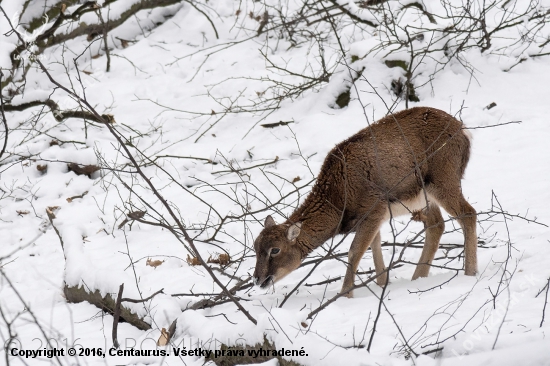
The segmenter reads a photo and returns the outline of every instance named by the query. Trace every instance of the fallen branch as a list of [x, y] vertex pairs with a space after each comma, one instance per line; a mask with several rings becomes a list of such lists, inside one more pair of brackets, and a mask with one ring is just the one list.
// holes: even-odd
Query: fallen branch
[[17, 105], [12, 105], [10, 104], [4, 105], [4, 110], [7, 112], [22, 111], [32, 107], [43, 106], [48, 106], [57, 122], [62, 122], [69, 118], [76, 118], [85, 119], [96, 122], [101, 123], [108, 120], [108, 123], [115, 123], [114, 116], [109, 114], [104, 114], [100, 116], [101, 118], [94, 114], [83, 110], [61, 110], [56, 102], [50, 99], [43, 101], [35, 101], [24, 103]]
[[[94, 305], [102, 310], [114, 315], [116, 312], [117, 301], [109, 294], [102, 296], [99, 290], [92, 291], [81, 286], [70, 286], [65, 284], [63, 290], [66, 300], [71, 303], [87, 302]], [[120, 318], [141, 330], [151, 330], [151, 325], [146, 322], [141, 318], [126, 307], [122, 306], [120, 308]]]

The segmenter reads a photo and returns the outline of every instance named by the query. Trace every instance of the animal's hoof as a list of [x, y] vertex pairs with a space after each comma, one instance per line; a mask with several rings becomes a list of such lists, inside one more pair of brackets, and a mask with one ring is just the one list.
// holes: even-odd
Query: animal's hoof
[[387, 281], [387, 277], [386, 276], [382, 276], [377, 278], [376, 282], [378, 286], [383, 287], [387, 284], [389, 284], [389, 281]]
[[353, 290], [352, 290], [348, 292], [347, 293], [345, 289], [343, 289], [339, 292], [342, 293], [346, 293], [342, 296], [349, 298], [353, 298]]

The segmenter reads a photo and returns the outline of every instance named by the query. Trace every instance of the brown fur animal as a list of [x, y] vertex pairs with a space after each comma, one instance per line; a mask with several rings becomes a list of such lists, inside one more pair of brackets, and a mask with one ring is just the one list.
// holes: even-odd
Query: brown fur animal
[[372, 248], [378, 284], [382, 285], [386, 283], [379, 230], [380, 226], [392, 217], [415, 212], [415, 217], [423, 221], [426, 229], [425, 245], [412, 279], [427, 276], [444, 229], [444, 224], [439, 205], [457, 219], [463, 229], [465, 240], [465, 275], [475, 275], [477, 268], [477, 256], [476, 211], [462, 196], [461, 181], [470, 156], [470, 138], [460, 121], [440, 110], [424, 107], [416, 107], [387, 116], [337, 145], [326, 157], [316, 182], [307, 198], [285, 223], [277, 225], [271, 216], [266, 217], [264, 228], [254, 243], [257, 258], [254, 276], [255, 283], [264, 289], [298, 268], [309, 253], [337, 234], [356, 233], [349, 251], [348, 266], [341, 291], [351, 297], [355, 274], [360, 260], [367, 249]]

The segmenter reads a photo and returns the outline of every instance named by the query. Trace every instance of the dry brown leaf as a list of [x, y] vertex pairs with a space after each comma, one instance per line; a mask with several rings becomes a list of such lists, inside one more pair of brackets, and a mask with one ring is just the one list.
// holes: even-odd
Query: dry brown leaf
[[138, 210], [136, 211], [131, 212], [127, 215], [130, 219], [134, 220], [137, 220], [143, 218], [146, 213], [147, 212], [143, 211]]
[[[93, 31], [87, 35], [87, 40], [88, 42], [92, 42], [96, 37], [100, 36], [100, 33], [96, 32], [97, 31]], [[101, 55], [99, 52], [97, 55], [92, 56], [92, 59], [96, 59], [102, 56]]]
[[191, 257], [189, 256], [191, 255], [187, 254], [187, 258], [186, 260], [189, 265], [195, 266], [200, 265], [200, 262], [198, 258], [196, 257]]
[[54, 212], [48, 208], [46, 208], [46, 210], [47, 214], [50, 219], [55, 219], [56, 217]]
[[47, 164], [41, 165], [40, 164], [36, 166], [37, 170], [43, 174], [45, 174], [47, 171], [48, 166]]
[[165, 262], [162, 260], [151, 260], [151, 258], [148, 258], [146, 261], [146, 265], [149, 266], [156, 268], [157, 267], [161, 265], [161, 264]]
[[112, 124], [116, 123], [114, 116], [115, 115], [109, 114], [104, 114], [100, 116], [108, 123]]
[[157, 346], [163, 346], [167, 345], [170, 339], [170, 336], [168, 332], [165, 328], [162, 328], [161, 330], [161, 334], [157, 342]]
[[21, 216], [26, 215], [30, 213], [28, 210], [18, 210], [16, 211], [19, 216]]
[[221, 265], [225, 265], [229, 264], [230, 260], [231, 259], [229, 255], [224, 253], [225, 254], [220, 254], [218, 259]]
[[302, 179], [298, 176], [296, 177], [292, 180], [292, 183], [295, 183], [301, 180]]
[[56, 218], [55, 213], [59, 208], [59, 206], [51, 206], [46, 208], [46, 211], [49, 217], [53, 218], [52, 219]]
[[75, 199], [83, 198], [88, 192], [89, 191], [85, 191], [83, 194], [75, 196], [70, 197], [66, 199], [68, 203], [69, 202], [70, 203]]
[[303, 328], [307, 328], [308, 326], [309, 325], [305, 322], [303, 321], [302, 320], [301, 325]]
[[223, 265], [222, 266], [229, 264], [230, 260], [230, 256], [228, 254], [224, 253], [218, 255], [218, 258], [213, 258], [210, 256], [207, 262], [210, 263]]
[[95, 172], [101, 169], [99, 166], [95, 165], [85, 165], [81, 166], [75, 163], [71, 163], [69, 164], [68, 165], [68, 171], [73, 171], [75, 174], [80, 175], [86, 175], [89, 177]]
[[51, 223], [53, 224], [53, 220], [56, 218], [55, 211], [59, 209], [59, 207], [57, 206], [49, 206], [51, 207], [47, 207], [46, 210], [47, 215]]

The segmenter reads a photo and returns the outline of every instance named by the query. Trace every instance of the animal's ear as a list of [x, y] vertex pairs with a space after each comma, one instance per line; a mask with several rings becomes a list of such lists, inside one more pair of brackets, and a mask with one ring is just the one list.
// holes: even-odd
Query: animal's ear
[[299, 222], [291, 225], [290, 226], [287, 231], [287, 239], [290, 241], [294, 241], [299, 235], [301, 231], [302, 222]]
[[264, 228], [268, 228], [277, 224], [275, 222], [274, 219], [270, 216], [272, 215], [268, 215], [265, 220], [264, 224]]

